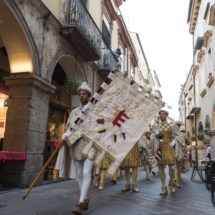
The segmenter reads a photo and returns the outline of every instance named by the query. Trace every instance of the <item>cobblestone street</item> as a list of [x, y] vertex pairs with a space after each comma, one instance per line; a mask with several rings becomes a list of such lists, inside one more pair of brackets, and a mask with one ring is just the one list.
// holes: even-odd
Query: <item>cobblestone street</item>
[[[190, 181], [191, 170], [183, 175], [182, 176], [181, 188], [178, 188], [176, 194], [172, 194], [169, 192], [168, 196], [161, 196], [159, 195], [161, 184], [158, 176], [152, 176], [150, 181], [146, 181], [143, 168], [139, 169], [138, 183], [139, 193], [123, 192], [121, 190], [125, 183], [123, 178], [119, 177], [116, 185], [112, 185], [109, 179], [106, 179], [105, 188], [103, 192], [92, 186], [90, 190], [89, 195], [91, 201], [89, 210], [82, 213], [85, 215], [149, 215], [157, 214], [161, 215], [168, 214], [189, 214], [198, 215], [215, 214], [215, 209], [212, 205], [210, 198], [210, 192], [207, 191], [204, 183], [200, 181], [200, 180], [197, 174], [194, 182]], [[18, 190], [0, 193], [0, 215], [69, 215], [77, 202], [79, 194], [77, 181], [65, 181], [63, 182], [50, 184], [34, 188], [27, 198], [27, 199], [23, 201], [21, 200], [25, 190]]]

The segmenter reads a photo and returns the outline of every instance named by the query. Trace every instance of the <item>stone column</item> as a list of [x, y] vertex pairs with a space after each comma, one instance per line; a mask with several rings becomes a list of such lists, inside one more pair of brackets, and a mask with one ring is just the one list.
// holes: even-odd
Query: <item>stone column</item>
[[215, 130], [211, 130], [213, 131], [208, 132], [208, 135], [210, 135], [210, 140], [211, 154], [211, 159], [214, 159], [215, 157]]
[[[49, 100], [50, 94], [54, 92], [55, 87], [36, 76], [28, 73], [24, 73], [20, 74], [15, 74], [5, 78], [6, 84], [10, 89], [9, 93], [8, 108], [6, 122], [6, 127], [3, 148], [4, 151], [26, 152], [28, 158], [26, 162], [22, 161], [8, 161], [4, 163], [3, 184], [10, 186], [17, 187], [21, 187], [21, 188], [29, 186], [43, 165], [43, 157], [42, 155], [44, 148], [46, 138], [46, 134], [48, 115]], [[41, 178], [37, 184], [41, 184], [42, 178]]]

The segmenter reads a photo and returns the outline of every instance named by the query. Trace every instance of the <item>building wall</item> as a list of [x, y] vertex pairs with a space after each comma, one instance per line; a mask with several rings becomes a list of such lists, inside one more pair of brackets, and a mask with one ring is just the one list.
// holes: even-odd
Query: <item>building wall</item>
[[[203, 37], [204, 38], [202, 47], [195, 51], [194, 64], [189, 76], [187, 77], [184, 88], [182, 92], [179, 100], [180, 116], [183, 116], [182, 112], [186, 109], [186, 117], [188, 117], [192, 108], [192, 103], [195, 97], [197, 102], [196, 106], [202, 108], [195, 116], [193, 119], [186, 119], [186, 129], [191, 135], [195, 134], [194, 129], [198, 134], [200, 122], [201, 124], [202, 122], [203, 128], [210, 127], [211, 130], [210, 135], [210, 142], [212, 153], [212, 158], [215, 158], [215, 143], [213, 130], [215, 130], [214, 110], [215, 98], [214, 91], [215, 93], [215, 85], [213, 81], [215, 74], [215, 29], [213, 21], [214, 14], [213, 9], [215, 2], [214, 0], [206, 1], [202, 0], [199, 9], [197, 20], [195, 25], [194, 34], [194, 47], [196, 44], [197, 38]], [[205, 157], [204, 153], [206, 146], [209, 142], [209, 141], [205, 135], [205, 139], [202, 141], [197, 140], [198, 155], [198, 159], [201, 159]], [[208, 2], [210, 2], [210, 7], [207, 15], [204, 20], [206, 8]], [[194, 86], [191, 91], [189, 88], [193, 83], [193, 79], [195, 79], [195, 94], [194, 91]], [[194, 70], [196, 66], [199, 66], [199, 69]], [[192, 98], [191, 102], [188, 101], [188, 98]], [[199, 54], [204, 52], [201, 58]], [[191, 13], [191, 18], [195, 15]], [[183, 100], [185, 101], [183, 105], [181, 105]], [[193, 70], [196, 73], [193, 76]], [[190, 25], [193, 25], [192, 20]], [[188, 93], [186, 98], [185, 95], [186, 93]], [[211, 55], [209, 52], [211, 49]], [[196, 116], [196, 124], [195, 122], [195, 118]], [[201, 150], [198, 149], [201, 148]]]
[[[81, 52], [75, 47], [75, 43], [67, 38], [62, 31], [63, 25], [59, 22], [61, 15], [61, 1], [42, 0], [46, 7], [42, 4], [40, 0], [25, 0], [21, 1], [11, 0], [12, 1], [2, 0], [0, 3], [0, 13], [4, 23], [0, 25], [0, 48], [6, 47], [8, 58], [0, 50], [0, 69], [15, 73], [4, 79], [6, 84], [10, 88], [6, 121], [6, 128], [4, 140], [3, 150], [25, 152], [29, 159], [25, 162], [12, 162], [4, 167], [4, 177], [3, 181], [10, 186], [28, 187], [43, 165], [43, 154], [47, 132], [47, 125], [50, 115], [50, 105], [54, 105], [58, 108], [65, 110], [74, 108], [70, 96], [65, 93], [63, 85], [59, 85], [56, 81], [53, 81], [53, 74], [58, 63], [60, 64], [67, 77], [77, 74], [83, 77], [84, 81], [88, 82], [94, 93], [103, 81], [104, 77], [99, 74], [100, 69], [97, 60], [86, 60], [86, 48]], [[135, 70], [138, 66], [138, 59], [139, 47], [135, 52], [129, 33], [117, 15], [118, 9], [115, 4], [115, 1], [111, 0], [112, 5], [115, 11], [114, 15], [108, 12], [111, 26], [111, 47], [106, 47], [107, 49], [117, 49], [121, 43], [124, 50], [124, 73], [127, 69], [129, 76], [131, 68]], [[100, 30], [102, 29], [102, 11], [108, 11], [103, 0], [89, 0], [87, 7], [94, 21]], [[19, 71], [13, 71], [11, 59], [17, 56], [17, 62], [20, 63], [28, 57], [33, 70], [26, 70], [23, 66], [18, 66]], [[64, 122], [61, 122], [60, 132], [63, 133], [66, 120], [66, 116]], [[56, 99], [55, 93], [61, 90], [60, 99]], [[144, 63], [140, 53], [140, 61], [141, 67]], [[92, 37], [85, 43], [93, 45], [91, 41]], [[84, 41], [76, 38], [81, 46]], [[129, 54], [134, 55], [132, 60]], [[38, 184], [42, 183], [40, 178]], [[87, 57], [92, 57], [89, 53]], [[100, 58], [105, 57], [101, 54]]]

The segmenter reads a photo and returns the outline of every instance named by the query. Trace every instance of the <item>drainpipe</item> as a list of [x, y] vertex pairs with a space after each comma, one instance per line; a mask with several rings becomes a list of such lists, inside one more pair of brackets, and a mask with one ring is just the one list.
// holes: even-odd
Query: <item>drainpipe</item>
[[[195, 77], [193, 74], [193, 86], [194, 90], [193, 88], [194, 92], [194, 107], [196, 107], [196, 92], [195, 81]], [[194, 32], [193, 35], [193, 69], [195, 65], [195, 56], [194, 41]], [[196, 114], [194, 114], [194, 123], [195, 133], [195, 137], [197, 134], [197, 125]], [[196, 149], [196, 164], [198, 168], [198, 158], [197, 147]], [[196, 148], [198, 145], [198, 141], [196, 137]]]
[[129, 77], [129, 52], [128, 54], [129, 50], [127, 47], [127, 72]]
[[[187, 131], [186, 128], [187, 128], [186, 123], [186, 114], [187, 112], [186, 107], [186, 103], [185, 92], [181, 95], [183, 95], [184, 105], [184, 110], [185, 124], [185, 131]], [[183, 91], [184, 89], [185, 85], [184, 87], [183, 85]]]

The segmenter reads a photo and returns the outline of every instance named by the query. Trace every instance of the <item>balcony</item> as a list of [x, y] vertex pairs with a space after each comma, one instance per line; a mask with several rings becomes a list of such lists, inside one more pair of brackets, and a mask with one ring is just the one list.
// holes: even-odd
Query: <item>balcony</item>
[[106, 78], [111, 71], [113, 71], [118, 64], [121, 64], [121, 61], [118, 61], [115, 57], [112, 51], [108, 48], [104, 42], [102, 43], [102, 47], [101, 49], [102, 55], [98, 62], [98, 66], [99, 70], [98, 72], [102, 77], [103, 79], [107, 79]]
[[[201, 107], [199, 107], [199, 103], [196, 99], [196, 104], [194, 104], [194, 97], [193, 97], [190, 104], [190, 114], [197, 114], [201, 109]], [[197, 99], [197, 96], [196, 97]]]
[[60, 14], [61, 12], [60, 19], [62, 25], [61, 34], [71, 45], [77, 52], [81, 56], [87, 61], [94, 61], [98, 60], [101, 56], [101, 46], [102, 36], [100, 31], [84, 5], [82, 1], [76, 0], [66, 1], [68, 0], [62, 0], [61, 3]]

